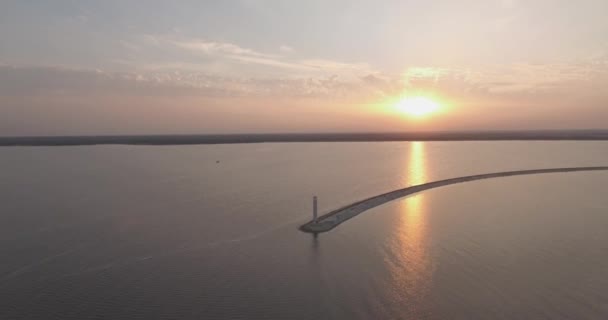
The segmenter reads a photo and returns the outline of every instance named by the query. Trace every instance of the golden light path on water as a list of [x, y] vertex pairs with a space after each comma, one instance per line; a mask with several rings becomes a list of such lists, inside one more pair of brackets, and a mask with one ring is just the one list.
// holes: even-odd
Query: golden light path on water
[[[427, 222], [425, 196], [422, 192], [408, 197], [398, 203], [400, 214], [398, 215], [395, 232], [392, 238], [391, 249], [393, 258], [388, 265], [395, 285], [395, 290], [392, 294], [394, 299], [403, 303], [410, 311], [412, 315], [422, 315], [428, 307], [425, 302], [429, 289], [432, 271], [429, 258], [427, 238]], [[418, 185], [427, 182], [427, 163], [424, 142], [411, 142], [409, 146], [406, 167], [407, 172], [403, 185]]]

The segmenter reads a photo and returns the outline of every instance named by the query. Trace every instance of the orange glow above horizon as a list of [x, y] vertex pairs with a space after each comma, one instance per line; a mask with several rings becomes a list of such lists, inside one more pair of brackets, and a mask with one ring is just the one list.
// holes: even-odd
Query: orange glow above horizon
[[441, 107], [440, 103], [430, 98], [423, 96], [414, 96], [412, 97], [405, 97], [400, 100], [395, 104], [395, 108], [400, 112], [409, 116], [418, 117], [423, 117], [428, 116], [438, 111]]

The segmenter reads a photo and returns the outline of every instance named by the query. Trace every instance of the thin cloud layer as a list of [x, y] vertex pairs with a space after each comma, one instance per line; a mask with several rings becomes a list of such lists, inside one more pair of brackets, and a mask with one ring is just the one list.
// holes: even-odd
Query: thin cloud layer
[[[81, 69], [57, 66], [18, 66], [0, 65], [0, 96], [51, 95], [85, 95], [105, 93], [116, 93], [134, 95], [210, 95], [229, 98], [234, 96], [245, 97], [268, 96], [324, 98], [363, 98], [370, 99], [404, 94], [409, 90], [423, 90], [449, 93], [454, 92], [466, 93], [475, 92], [488, 95], [549, 94], [559, 94], [566, 89], [575, 94], [604, 84], [608, 78], [608, 65], [595, 60], [568, 65], [539, 65], [521, 64], [509, 66], [488, 66], [478, 70], [467, 68], [416, 67], [407, 69], [400, 75], [389, 75], [378, 72], [370, 72], [364, 67], [332, 61], [316, 60], [300, 60], [299, 65], [319, 71], [317, 76], [299, 75], [288, 72], [286, 77], [239, 77], [201, 71], [188, 71], [186, 67], [144, 69], [139, 72], [113, 72], [101, 70]], [[214, 43], [208, 50], [237, 55], [241, 58], [262, 54], [238, 46]], [[244, 59], [239, 61], [255, 64], [259, 62]], [[357, 72], [362, 75], [354, 77]]]

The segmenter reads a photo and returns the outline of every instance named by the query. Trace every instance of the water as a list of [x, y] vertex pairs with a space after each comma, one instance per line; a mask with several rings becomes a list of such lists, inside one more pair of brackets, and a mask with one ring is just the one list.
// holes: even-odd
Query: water
[[606, 318], [608, 314], [608, 200], [605, 196], [608, 172], [572, 173], [514, 177], [472, 182], [432, 190], [375, 208], [315, 238], [296, 229], [311, 217], [312, 195], [318, 195], [321, 213], [370, 196], [406, 186], [453, 177], [490, 172], [555, 167], [608, 165], [608, 142], [394, 142], [388, 143], [316, 143], [192, 146], [123, 146], [0, 148], [0, 256], [0, 319], [339, 319]]

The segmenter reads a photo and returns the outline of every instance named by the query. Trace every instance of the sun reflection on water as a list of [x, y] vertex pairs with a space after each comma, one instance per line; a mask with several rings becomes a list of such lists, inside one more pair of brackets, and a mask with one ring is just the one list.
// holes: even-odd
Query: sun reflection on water
[[[400, 213], [397, 219], [390, 249], [392, 258], [388, 261], [394, 284], [393, 299], [401, 303], [410, 310], [412, 314], [423, 314], [427, 308], [427, 297], [430, 285], [432, 270], [428, 251], [427, 234], [426, 200], [424, 194], [415, 194], [398, 203]], [[414, 142], [409, 145], [407, 164], [407, 174], [403, 185], [417, 185], [427, 182], [427, 163], [424, 142]]]

